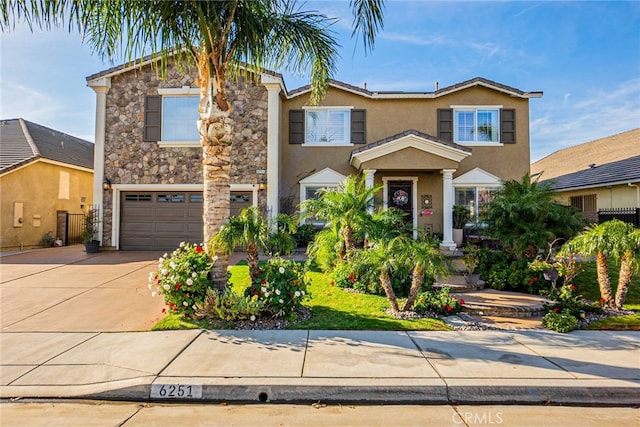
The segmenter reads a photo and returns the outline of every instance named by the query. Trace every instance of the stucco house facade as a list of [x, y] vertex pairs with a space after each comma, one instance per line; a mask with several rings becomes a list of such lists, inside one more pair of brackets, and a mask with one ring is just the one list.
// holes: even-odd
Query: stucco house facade
[[43, 237], [50, 232], [53, 237], [64, 237], [59, 233], [65, 233], [67, 224], [59, 224], [60, 213], [83, 214], [92, 207], [93, 199], [93, 143], [32, 122], [20, 118], [16, 119], [0, 120], [0, 225], [0, 251], [13, 251], [43, 246]]
[[[254, 79], [229, 84], [228, 92], [236, 125], [231, 162], [231, 214], [249, 205], [261, 206], [269, 215], [295, 212], [298, 205], [321, 188], [336, 186], [351, 174], [364, 174], [368, 185], [381, 185], [380, 204], [403, 209], [412, 227], [442, 233], [444, 246], [452, 247], [452, 206], [461, 203], [474, 209], [507, 179], [520, 179], [529, 169], [529, 99], [542, 97], [542, 92], [527, 92], [482, 78], [476, 78], [429, 92], [377, 92], [332, 80], [322, 105], [310, 107], [308, 86], [288, 91], [281, 75], [268, 71]], [[119, 249], [172, 249], [182, 240], [200, 241], [202, 237], [202, 185], [201, 150], [196, 129], [198, 89], [194, 84], [196, 72], [170, 67], [166, 80], [159, 80], [149, 61], [141, 65], [116, 67], [88, 77], [88, 86], [95, 90], [97, 98], [96, 157], [94, 188], [96, 202], [104, 206], [103, 244]], [[110, 188], [103, 191], [102, 182], [109, 180]]]
[[598, 220], [598, 211], [627, 209], [633, 211], [640, 208], [640, 127], [624, 132], [559, 150], [531, 164], [531, 173], [541, 182], [548, 182], [556, 192], [561, 203], [572, 206], [583, 213], [586, 218], [592, 221]]

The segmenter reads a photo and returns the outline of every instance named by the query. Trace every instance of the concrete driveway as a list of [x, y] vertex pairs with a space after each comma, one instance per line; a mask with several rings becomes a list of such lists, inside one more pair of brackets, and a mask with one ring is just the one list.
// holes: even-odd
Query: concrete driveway
[[83, 246], [58, 247], [0, 256], [0, 332], [93, 332], [142, 331], [149, 330], [162, 316], [163, 300], [160, 296], [153, 298], [148, 287], [148, 274], [157, 268], [158, 258], [164, 253], [156, 252], [114, 251], [86, 254]]

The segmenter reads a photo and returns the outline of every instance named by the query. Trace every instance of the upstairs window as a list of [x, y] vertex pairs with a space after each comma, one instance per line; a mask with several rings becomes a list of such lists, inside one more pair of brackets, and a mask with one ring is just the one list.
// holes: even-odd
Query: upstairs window
[[145, 97], [144, 124], [144, 140], [158, 142], [159, 145], [180, 147], [189, 146], [198, 147], [200, 138], [197, 127], [197, 121], [199, 117], [199, 88], [158, 88], [159, 95], [150, 95]]
[[350, 143], [350, 109], [311, 108], [305, 110], [306, 119], [305, 138], [305, 143], [310, 144], [346, 144]]
[[197, 121], [199, 118], [199, 97], [193, 96], [162, 96], [162, 141], [199, 141], [199, 136], [197, 126]]
[[454, 138], [454, 142], [465, 143], [480, 143], [489, 142], [498, 143], [500, 131], [499, 126], [499, 109], [455, 109]]

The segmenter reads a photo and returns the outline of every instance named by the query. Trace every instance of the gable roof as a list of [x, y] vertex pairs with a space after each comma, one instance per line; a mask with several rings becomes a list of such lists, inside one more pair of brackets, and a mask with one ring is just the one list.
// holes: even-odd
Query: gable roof
[[[465, 81], [441, 88], [437, 88], [432, 92], [377, 91], [372, 91], [333, 79], [329, 79], [329, 86], [337, 88], [372, 99], [397, 98], [435, 98], [476, 86], [480, 86], [495, 90], [519, 98], [540, 98], [544, 95], [542, 91], [525, 91], [481, 77], [476, 77]], [[148, 55], [146, 56], [102, 71], [86, 77], [89, 86], [103, 78], [109, 78], [153, 63], [160, 60], [159, 55]], [[311, 85], [306, 85], [288, 92], [282, 74], [275, 71], [263, 68], [259, 71], [263, 77], [274, 78], [282, 85], [283, 97], [289, 99], [311, 92]]]
[[587, 168], [587, 169], [564, 175], [548, 180], [541, 182], [552, 182], [551, 188], [555, 190], [560, 190], [584, 188], [591, 188], [612, 185], [617, 185], [636, 182], [640, 182], [640, 155], [614, 162]]
[[[375, 99], [394, 98], [436, 98], [473, 87], [480, 86], [495, 90], [509, 95], [514, 97], [525, 98], [539, 98], [543, 95], [542, 91], [527, 92], [481, 77], [476, 77], [471, 79], [442, 88], [438, 88], [432, 92], [415, 92], [393, 91], [372, 91], [342, 82], [333, 79], [329, 81], [329, 86], [340, 89], [369, 98]], [[288, 97], [292, 98], [310, 92], [311, 89], [310, 84], [288, 92]]]
[[541, 174], [541, 180], [547, 180], [588, 169], [591, 164], [598, 166], [640, 155], [640, 128], [638, 128], [614, 135], [559, 150], [533, 163], [530, 168], [532, 175]]
[[358, 169], [361, 163], [375, 159], [403, 149], [409, 147], [413, 148], [458, 162], [470, 155], [472, 150], [468, 147], [444, 140], [413, 129], [410, 129], [389, 137], [365, 145], [354, 149], [351, 154], [350, 163]]
[[0, 173], [4, 173], [40, 159], [45, 159], [87, 169], [93, 169], [93, 160], [94, 144], [88, 141], [18, 118], [19, 119], [0, 120]]

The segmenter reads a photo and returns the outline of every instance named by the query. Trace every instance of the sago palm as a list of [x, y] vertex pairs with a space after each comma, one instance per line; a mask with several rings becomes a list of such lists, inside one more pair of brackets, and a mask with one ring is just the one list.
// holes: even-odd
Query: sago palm
[[[121, 52], [128, 61], [150, 53], [157, 61], [158, 69], [163, 76], [170, 60], [184, 66], [195, 65], [198, 71], [196, 85], [200, 88], [199, 119], [197, 124], [203, 153], [203, 200], [204, 241], [208, 242], [228, 218], [230, 211], [230, 168], [234, 138], [232, 107], [228, 101], [226, 83], [228, 79], [258, 78], [264, 67], [297, 72], [311, 70], [311, 104], [318, 103], [325, 94], [329, 79], [334, 73], [337, 55], [337, 43], [329, 27], [335, 20], [318, 13], [299, 10], [295, 2], [284, 0], [192, 0], [176, 1], [154, 0], [5, 0], [0, 3], [0, 27], [3, 32], [13, 29], [17, 21], [24, 21], [31, 27], [49, 28], [65, 24], [72, 31], [78, 31], [84, 40], [103, 58], [116, 60]], [[382, 26], [382, 0], [351, 0], [354, 19], [354, 35], [362, 34], [366, 48], [371, 48], [376, 33]], [[213, 277], [219, 287], [226, 284], [227, 256], [221, 256], [214, 266]]]

